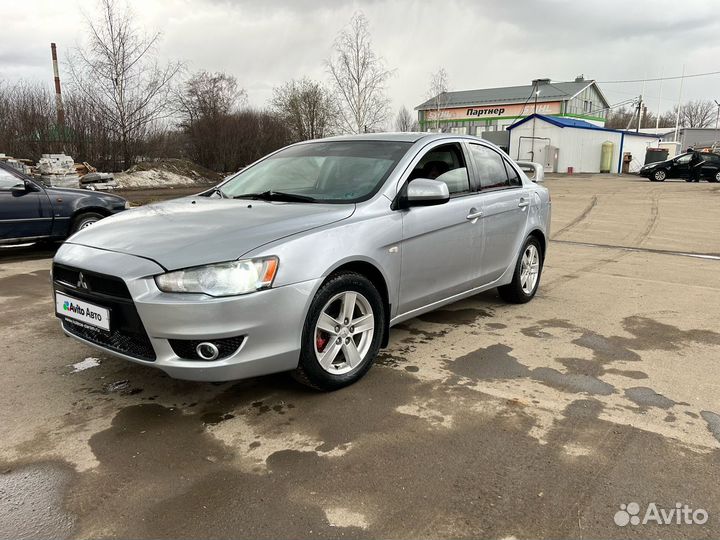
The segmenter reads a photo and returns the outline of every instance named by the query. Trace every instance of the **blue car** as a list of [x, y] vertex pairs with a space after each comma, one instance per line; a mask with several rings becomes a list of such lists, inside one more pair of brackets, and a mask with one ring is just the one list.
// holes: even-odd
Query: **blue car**
[[120, 196], [78, 189], [47, 187], [6, 164], [0, 162], [0, 245], [24, 243], [45, 240], [62, 240], [79, 230], [87, 227], [107, 216], [120, 212], [129, 207], [129, 203]]

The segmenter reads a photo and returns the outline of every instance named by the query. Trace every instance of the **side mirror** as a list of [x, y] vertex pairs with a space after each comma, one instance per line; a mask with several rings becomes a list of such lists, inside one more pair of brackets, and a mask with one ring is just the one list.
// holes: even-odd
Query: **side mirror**
[[405, 207], [437, 205], [445, 203], [449, 200], [450, 196], [448, 187], [446, 183], [442, 181], [422, 178], [416, 178], [409, 182], [406, 188], [406, 193], [404, 197]]
[[28, 182], [20, 182], [10, 188], [12, 192], [17, 193], [24, 193], [30, 191], [31, 191], [30, 186]]
[[544, 183], [544, 168], [541, 164], [533, 162], [527, 161], [516, 161], [516, 164], [526, 173], [530, 180], [536, 183]]

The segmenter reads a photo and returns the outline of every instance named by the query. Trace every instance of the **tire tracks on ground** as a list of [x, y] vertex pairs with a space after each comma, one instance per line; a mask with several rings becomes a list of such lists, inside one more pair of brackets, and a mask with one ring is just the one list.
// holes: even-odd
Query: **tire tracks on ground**
[[566, 232], [570, 230], [584, 221], [596, 206], [598, 201], [597, 195], [594, 195], [590, 202], [580, 214], [568, 224], [556, 232], [552, 237], [553, 239]]

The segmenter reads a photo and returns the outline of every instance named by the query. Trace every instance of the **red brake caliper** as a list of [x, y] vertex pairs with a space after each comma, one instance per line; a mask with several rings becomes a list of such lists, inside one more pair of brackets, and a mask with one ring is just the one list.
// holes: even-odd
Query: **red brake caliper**
[[325, 348], [329, 340], [329, 338], [324, 332], [318, 331], [316, 335], [316, 347], [318, 351], [318, 352], [322, 352]]

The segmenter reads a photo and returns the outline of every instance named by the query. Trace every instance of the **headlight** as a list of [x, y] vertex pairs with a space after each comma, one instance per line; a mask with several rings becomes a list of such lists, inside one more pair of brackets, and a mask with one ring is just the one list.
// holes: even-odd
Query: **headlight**
[[131, 204], [130, 201], [125, 201], [124, 205], [124, 209], [129, 209], [131, 208]]
[[278, 267], [278, 257], [266, 257], [268, 258], [249, 259], [186, 269], [156, 276], [155, 280], [158, 287], [162, 292], [187, 293], [202, 293], [216, 297], [240, 295], [271, 287]]

